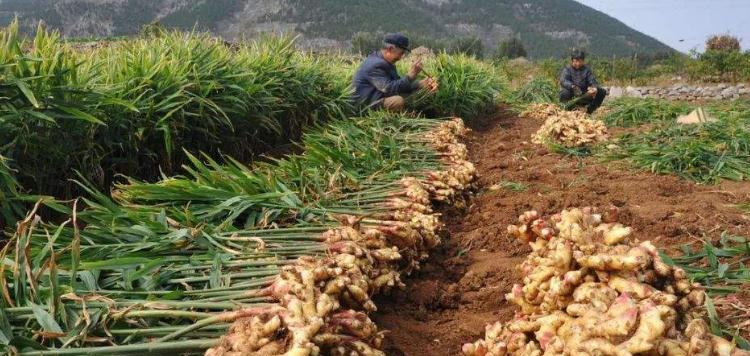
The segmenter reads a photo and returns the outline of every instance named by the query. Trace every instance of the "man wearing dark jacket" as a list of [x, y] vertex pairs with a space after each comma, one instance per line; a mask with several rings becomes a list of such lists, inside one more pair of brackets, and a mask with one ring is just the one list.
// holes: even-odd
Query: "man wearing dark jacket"
[[560, 84], [561, 88], [560, 97], [560, 101], [564, 103], [576, 98], [581, 97], [585, 92], [585, 97], [580, 100], [578, 104], [583, 105], [587, 105], [587, 112], [590, 114], [600, 107], [607, 94], [606, 90], [600, 87], [590, 67], [585, 64], [585, 52], [578, 50], [574, 50], [571, 56], [571, 65], [564, 68], [561, 73], [560, 78]]
[[360, 107], [372, 109], [384, 108], [391, 111], [404, 111], [406, 103], [404, 97], [422, 88], [434, 92], [437, 88], [437, 82], [431, 78], [418, 81], [417, 76], [422, 70], [422, 63], [418, 60], [413, 63], [411, 68], [405, 77], [399, 76], [395, 65], [409, 50], [409, 39], [400, 33], [385, 35], [383, 48], [369, 55], [356, 72], [353, 80], [354, 94], [354, 100]]

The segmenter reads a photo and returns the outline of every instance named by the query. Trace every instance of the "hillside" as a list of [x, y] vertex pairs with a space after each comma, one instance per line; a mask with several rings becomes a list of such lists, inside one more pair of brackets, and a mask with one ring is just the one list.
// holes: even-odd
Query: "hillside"
[[208, 29], [229, 39], [254, 36], [267, 31], [292, 32], [302, 35], [301, 43], [313, 47], [345, 48], [356, 32], [385, 32], [398, 30], [429, 37], [446, 38], [478, 36], [488, 48], [494, 48], [498, 41], [514, 35], [522, 39], [532, 57], [560, 56], [569, 48], [576, 46], [585, 47], [598, 54], [624, 56], [634, 53], [648, 54], [671, 51], [669, 47], [646, 35], [632, 29], [614, 18], [571, 0], [397, 0], [386, 2], [354, 0], [76, 0], [0, 0], [0, 21], [7, 23], [15, 16], [19, 16], [27, 30], [33, 30], [38, 20], [44, 20], [49, 26], [60, 29], [65, 35], [76, 37], [127, 35], [136, 33], [141, 25], [155, 21], [189, 30], [196, 25], [202, 29]]

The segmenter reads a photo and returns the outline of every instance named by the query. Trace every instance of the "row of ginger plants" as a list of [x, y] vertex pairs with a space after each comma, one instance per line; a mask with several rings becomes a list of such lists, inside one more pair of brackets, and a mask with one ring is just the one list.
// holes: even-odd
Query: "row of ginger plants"
[[[57, 33], [40, 28], [32, 39], [19, 34], [17, 23], [0, 30], [0, 74], [4, 78], [0, 91], [3, 101], [0, 107], [0, 161], [2, 205], [0, 228], [13, 227], [34, 200], [24, 194], [47, 195], [68, 200], [83, 193], [70, 179], [84, 178], [99, 189], [108, 189], [112, 183], [122, 182], [121, 175], [152, 181], [181, 172], [180, 167], [191, 160], [188, 155], [204, 153], [215, 159], [227, 154], [242, 162], [252, 161], [261, 154], [300, 137], [305, 127], [360, 114], [352, 102], [350, 82], [357, 61], [333, 55], [313, 54], [298, 50], [291, 38], [270, 38], [228, 46], [220, 39], [201, 33], [163, 32], [153, 35], [83, 46], [68, 42]], [[415, 95], [409, 106], [414, 110], [427, 111], [435, 117], [458, 116], [471, 120], [493, 106], [497, 92], [503, 88], [502, 76], [491, 66], [467, 56], [441, 54], [425, 62], [427, 72], [441, 79], [440, 89], [433, 95]]]

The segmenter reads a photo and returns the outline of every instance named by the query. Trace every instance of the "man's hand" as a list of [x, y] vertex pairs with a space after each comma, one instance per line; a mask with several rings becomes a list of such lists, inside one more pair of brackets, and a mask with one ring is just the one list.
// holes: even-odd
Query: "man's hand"
[[598, 90], [596, 87], [589, 87], [587, 91], [587, 95], [591, 97], [593, 97], [597, 94]]
[[574, 85], [575, 86], [572, 86], [573, 95], [577, 97], [582, 95], [582, 91], [580, 87]]
[[420, 87], [426, 90], [430, 93], [434, 93], [439, 89], [439, 85], [437, 80], [433, 78], [429, 77], [420, 81]]
[[417, 76], [418, 74], [422, 72], [423, 68], [422, 64], [421, 59], [417, 59], [412, 65], [407, 75], [409, 79], [414, 80]]

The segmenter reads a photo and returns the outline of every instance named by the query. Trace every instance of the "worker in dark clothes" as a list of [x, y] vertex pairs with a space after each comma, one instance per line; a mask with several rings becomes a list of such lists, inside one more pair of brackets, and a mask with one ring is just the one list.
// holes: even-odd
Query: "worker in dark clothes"
[[560, 101], [564, 103], [579, 97], [585, 93], [586, 97], [580, 100], [578, 104], [582, 106], [587, 105], [587, 113], [591, 114], [600, 107], [607, 94], [606, 90], [600, 87], [590, 67], [585, 64], [585, 52], [578, 50], [574, 50], [571, 56], [571, 65], [564, 68], [561, 73], [560, 78], [560, 84], [561, 88], [560, 97]]
[[422, 64], [420, 60], [415, 61], [406, 76], [399, 76], [395, 63], [403, 58], [409, 50], [409, 39], [400, 33], [386, 35], [382, 49], [369, 55], [357, 70], [353, 79], [354, 95], [355, 102], [361, 107], [371, 109], [377, 109], [384, 108], [390, 111], [404, 111], [406, 103], [405, 97], [423, 88], [434, 93], [437, 89], [437, 81], [432, 78], [417, 80], [417, 75], [422, 72]]

